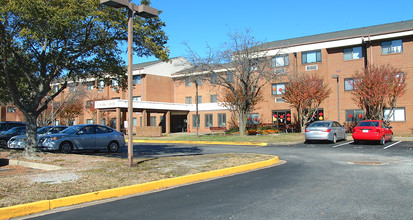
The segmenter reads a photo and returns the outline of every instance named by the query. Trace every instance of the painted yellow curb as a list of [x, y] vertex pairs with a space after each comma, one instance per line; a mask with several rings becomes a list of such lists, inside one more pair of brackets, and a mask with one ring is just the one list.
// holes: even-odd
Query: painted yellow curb
[[[182, 144], [202, 144], [221, 145], [243, 145], [262, 146], [267, 146], [267, 143], [262, 143], [244, 142], [228, 142], [210, 141], [181, 141], [163, 140], [133, 140], [134, 143], [170, 143], [177, 144], [175, 143]], [[125, 141], [128, 142], [128, 140]]]
[[144, 192], [155, 190], [198, 181], [247, 171], [250, 170], [261, 168], [273, 165], [280, 161], [278, 156], [268, 160], [249, 164], [228, 168], [190, 175], [179, 177], [166, 179], [152, 182], [117, 188], [105, 190], [73, 196], [50, 200], [46, 200], [25, 204], [2, 208], [0, 208], [0, 219], [5, 219], [32, 214], [60, 207], [73, 205], [88, 202], [104, 199], [122, 196]]

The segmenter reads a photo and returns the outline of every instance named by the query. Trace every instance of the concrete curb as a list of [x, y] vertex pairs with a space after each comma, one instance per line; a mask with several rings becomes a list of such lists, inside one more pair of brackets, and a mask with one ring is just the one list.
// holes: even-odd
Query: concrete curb
[[166, 188], [179, 185], [208, 179], [247, 171], [270, 166], [280, 162], [279, 157], [275, 156], [273, 159], [234, 167], [217, 170], [201, 173], [179, 177], [166, 179], [152, 182], [117, 188], [105, 190], [73, 196], [50, 200], [46, 200], [25, 204], [8, 207], [0, 208], [0, 219], [5, 219], [28, 215], [31, 214], [49, 210], [59, 207], [68, 206], [83, 203], [104, 199], [139, 193]]
[[181, 141], [163, 140], [165, 141], [159, 140], [133, 140], [134, 143], [162, 143], [181, 144], [201, 144], [220, 145], [240, 145], [263, 146], [267, 146], [267, 143], [263, 143], [243, 142], [229, 142], [209, 141]]

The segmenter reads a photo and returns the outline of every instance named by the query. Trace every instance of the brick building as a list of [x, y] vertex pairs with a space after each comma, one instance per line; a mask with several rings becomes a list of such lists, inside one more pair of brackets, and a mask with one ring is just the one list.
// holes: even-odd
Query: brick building
[[[413, 73], [413, 20], [341, 31], [284, 40], [269, 42], [263, 45], [268, 54], [273, 60], [273, 71], [277, 73], [292, 72], [315, 73], [323, 77], [331, 89], [332, 93], [322, 104], [318, 114], [323, 120], [336, 120], [341, 123], [358, 121], [365, 114], [353, 103], [351, 95], [353, 76], [356, 71], [361, 71], [370, 65], [390, 64], [401, 69], [407, 76], [407, 92], [397, 102], [397, 108], [391, 120], [391, 125], [396, 133], [411, 133], [413, 128], [413, 103], [410, 97], [413, 93], [413, 78], [409, 76]], [[164, 132], [195, 131], [195, 86], [186, 80], [181, 71], [190, 66], [184, 58], [173, 58], [171, 63], [165, 63], [158, 61], [150, 62], [134, 65], [134, 111], [133, 128], [137, 133], [141, 132], [140, 128], [147, 127], [162, 126]], [[99, 82], [90, 80], [85, 97], [84, 105], [95, 105], [98, 113], [85, 112], [74, 120], [78, 123], [104, 123], [122, 130], [126, 121], [127, 101], [127, 92], [117, 89], [116, 80], [111, 87], [101, 87]], [[291, 123], [295, 113], [291, 108], [281, 97], [281, 93], [286, 81], [281, 78], [276, 81], [270, 82], [264, 89], [264, 101], [258, 104], [256, 111], [249, 116], [249, 123]], [[213, 87], [207, 83], [200, 83], [199, 92], [200, 132], [209, 131], [209, 127], [230, 127], [231, 113], [219, 104], [220, 96], [219, 88]], [[2, 107], [1, 120], [12, 120], [13, 109], [6, 105]]]

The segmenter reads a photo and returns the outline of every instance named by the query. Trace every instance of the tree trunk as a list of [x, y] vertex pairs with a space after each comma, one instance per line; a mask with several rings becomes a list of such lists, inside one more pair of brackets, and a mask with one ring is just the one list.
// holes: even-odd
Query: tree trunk
[[239, 135], [241, 136], [245, 136], [246, 134], [245, 135], [246, 127], [246, 113], [240, 111], [239, 114]]
[[29, 113], [27, 113], [23, 115], [25, 115], [26, 123], [26, 136], [25, 151], [24, 153], [25, 157], [32, 157], [36, 156], [36, 152], [38, 152], [37, 143], [37, 125], [36, 120], [37, 122], [37, 116], [33, 115]]

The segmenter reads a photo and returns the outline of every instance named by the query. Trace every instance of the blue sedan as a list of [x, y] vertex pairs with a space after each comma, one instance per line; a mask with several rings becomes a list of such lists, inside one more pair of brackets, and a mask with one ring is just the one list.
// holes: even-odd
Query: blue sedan
[[59, 151], [63, 153], [69, 153], [75, 150], [107, 150], [110, 152], [116, 152], [119, 148], [125, 146], [125, 141], [123, 133], [117, 131], [109, 127], [103, 125], [87, 124], [79, 125], [72, 126], [68, 128], [57, 134], [47, 135], [43, 136], [39, 139], [38, 146], [39, 150], [54, 151]]

